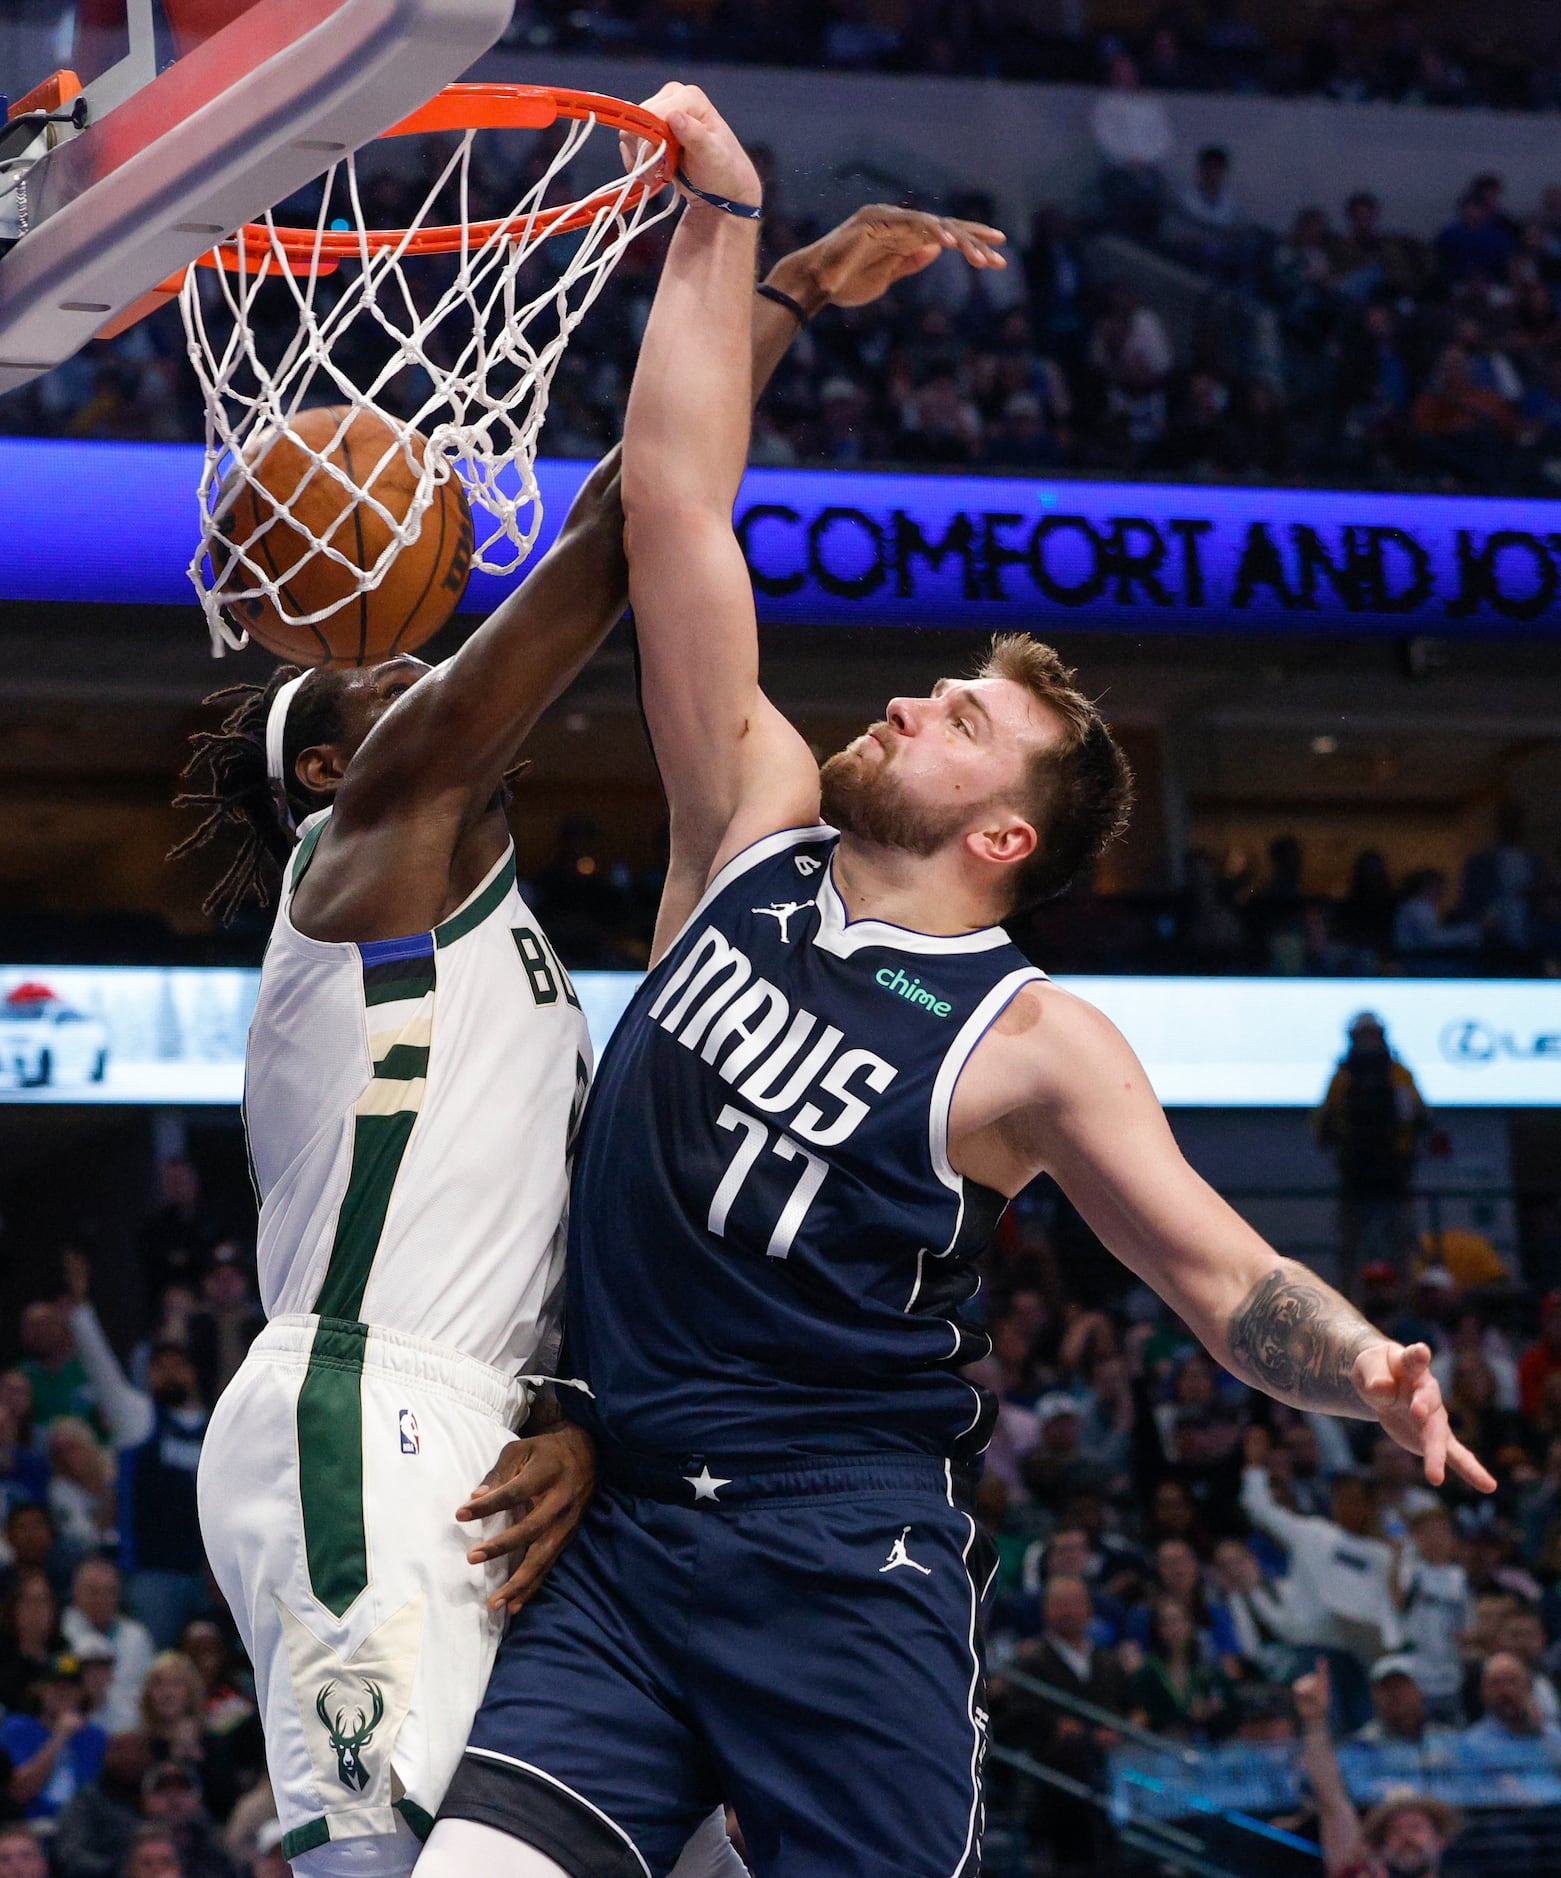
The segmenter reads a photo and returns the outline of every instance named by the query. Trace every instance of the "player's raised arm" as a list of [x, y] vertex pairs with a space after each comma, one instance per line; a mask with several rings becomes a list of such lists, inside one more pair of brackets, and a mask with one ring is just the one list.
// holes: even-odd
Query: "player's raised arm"
[[672, 84], [648, 101], [684, 145], [683, 176], [694, 188], [672, 242], [641, 347], [625, 423], [623, 491], [632, 601], [639, 638], [643, 703], [670, 808], [674, 876], [689, 876], [694, 893], [725, 850], [772, 829], [817, 819], [819, 774], [807, 746], [759, 690], [757, 633], [751, 582], [731, 523], [748, 449], [752, 395], [749, 338], [760, 203], [759, 176], [732, 132], [698, 88]]
[[[760, 689], [756, 624], [750, 579], [732, 528], [732, 512], [746, 459], [753, 393], [741, 340], [752, 290], [756, 229], [753, 218], [716, 207], [694, 195], [674, 239], [639, 356], [626, 425], [624, 487], [631, 588], [640, 648], [642, 699], [669, 805], [673, 849], [655, 949], [663, 950], [720, 862], [765, 832], [814, 820], [818, 810], [818, 771], [807, 746]], [[1001, 231], [983, 225], [882, 205], [870, 205], [818, 241], [777, 263], [767, 280], [809, 316], [828, 305], [864, 305], [950, 250], [976, 268], [1004, 266]], [[648, 101], [685, 144], [684, 175], [701, 189], [739, 207], [759, 204], [758, 177], [729, 128], [697, 89], [673, 84]], [[755, 326], [755, 371], [764, 355]], [[766, 301], [757, 319], [776, 317]]]
[[538, 718], [571, 682], [622, 613], [627, 597], [627, 571], [622, 550], [619, 447], [613, 449], [583, 482], [550, 551], [455, 655], [418, 680], [368, 734], [336, 796], [334, 821], [338, 831], [412, 811], [457, 825], [486, 808]]
[[967, 1071], [954, 1111], [959, 1170], [1012, 1193], [1042, 1171], [1052, 1174], [1104, 1245], [1157, 1291], [1223, 1364], [1251, 1385], [1297, 1408], [1377, 1421], [1398, 1444], [1423, 1456], [1427, 1479], [1439, 1486], [1449, 1468], [1482, 1492], [1496, 1485], [1479, 1460], [1452, 1434], [1426, 1345], [1402, 1346], [1371, 1325], [1347, 1300], [1304, 1265], [1281, 1257], [1186, 1163], [1137, 1055], [1102, 1012], [1050, 985], [1016, 998]]

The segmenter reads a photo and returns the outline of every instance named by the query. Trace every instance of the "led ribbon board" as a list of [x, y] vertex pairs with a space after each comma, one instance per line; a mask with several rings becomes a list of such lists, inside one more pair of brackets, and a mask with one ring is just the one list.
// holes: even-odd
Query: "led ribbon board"
[[[747, 475], [734, 517], [766, 624], [1085, 628], [1148, 632], [1274, 631], [1343, 634], [1546, 636], [1561, 625], [1561, 502], [762, 468]], [[191, 605], [194, 597], [183, 572], [195, 541], [200, 450], [192, 446], [0, 439], [1, 599]], [[546, 516], [538, 553], [550, 543], [589, 465], [553, 460], [538, 465]], [[474, 575], [463, 608], [491, 611], [513, 582]], [[53, 544], [69, 538], [73, 552], [61, 557]]]
[[[1447, 1109], [1561, 1106], [1561, 983], [1547, 981], [1217, 978], [1065, 976], [1057, 981], [1099, 1007], [1122, 1029], [1144, 1062], [1157, 1095], [1169, 1108], [1310, 1108], [1319, 1102], [1343, 1047], [1348, 1020], [1363, 1008], [1377, 1011], [1431, 1106]], [[0, 1101], [234, 1106], [241, 1098], [245, 1039], [258, 988], [258, 971], [233, 968], [166, 968], [0, 965]], [[641, 981], [636, 973], [584, 972], [573, 976], [599, 1055]]]

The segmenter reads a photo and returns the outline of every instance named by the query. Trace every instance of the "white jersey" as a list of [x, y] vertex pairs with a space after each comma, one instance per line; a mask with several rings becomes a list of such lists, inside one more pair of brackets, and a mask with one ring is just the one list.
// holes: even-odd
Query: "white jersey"
[[328, 811], [307, 820], [288, 868], [248, 1040], [244, 1111], [252, 1170], [261, 1204], [257, 1250], [261, 1295], [268, 1317], [303, 1314], [373, 1324], [451, 1348], [507, 1374], [530, 1365], [553, 1325], [564, 1244], [569, 1144], [589, 1084], [592, 1046], [573, 988], [517, 890], [513, 851], [507, 853], [460, 908], [428, 933], [366, 943], [318, 941], [296, 930], [290, 904], [328, 818]]

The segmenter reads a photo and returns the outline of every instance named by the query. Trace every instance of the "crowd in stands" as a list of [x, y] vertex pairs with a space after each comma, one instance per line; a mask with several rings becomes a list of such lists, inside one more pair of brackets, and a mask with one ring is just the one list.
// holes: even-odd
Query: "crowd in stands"
[[[1086, 882], [1014, 922], [1014, 937], [1038, 964], [1060, 971], [1310, 976], [1561, 976], [1561, 856], [1549, 862], [1525, 841], [1516, 808], [1504, 811], [1497, 838], [1470, 856], [1454, 877], [1430, 868], [1394, 871], [1375, 848], [1358, 854], [1343, 893], [1321, 892], [1309, 878], [1305, 845], [1293, 834], [1276, 837], [1263, 853], [1243, 847], [1195, 848], [1184, 854], [1181, 885], [1171, 890], [1106, 894]], [[662, 865], [634, 866], [615, 852], [612, 835], [587, 817], [560, 820], [552, 856], [521, 884], [565, 964], [577, 970], [642, 970], [647, 959], [664, 877]], [[33, 964], [258, 964], [270, 927], [269, 913], [247, 909], [231, 928], [179, 935], [155, 914], [98, 912], [85, 916], [21, 909], [0, 913], [0, 956]]]
[[[982, 1296], [992, 1352], [972, 1369], [1000, 1403], [977, 1511], [996, 1560], [989, 1629], [993, 1739], [1102, 1791], [1126, 1747], [1121, 1732], [1085, 1721], [1066, 1704], [1080, 1698], [1178, 1748], [1255, 1751], [1289, 1805], [1269, 1808], [1331, 1847], [1375, 1845], [1407, 1779], [1445, 1838], [1475, 1770], [1485, 1785], [1475, 1804], [1561, 1798], [1561, 1292], [1536, 1300], [1511, 1279], [1469, 1285], [1421, 1252], [1361, 1268], [1361, 1305], [1396, 1338], [1429, 1341], [1455, 1429], [1501, 1477], [1495, 1498], [1426, 1489], [1415, 1460], [1367, 1425], [1293, 1413], [1234, 1382], [1100, 1246], [1049, 1184], [1020, 1196], [988, 1257]], [[0, 1359], [0, 1875], [16, 1878], [283, 1878], [253, 1688], [232, 1623], [203, 1568], [193, 1484], [207, 1413], [259, 1327], [249, 1246], [221, 1234], [189, 1164], [169, 1162], [137, 1238], [146, 1335], [109, 1341], [92, 1302], [95, 1273], [77, 1250], [64, 1252]], [[993, 1770], [994, 1816], [1024, 1830], [1033, 1872], [1113, 1871], [1102, 1813], [1083, 1798], [1034, 1793]]]
[[[1239, 154], [1212, 146], [1199, 154], [1191, 186], [1173, 186], [1165, 108], [1126, 54], [1116, 59], [1094, 114], [1100, 178], [1080, 203], [1040, 205], [1013, 238], [1008, 271], [972, 273], [947, 263], [877, 304], [821, 318], [793, 346], [755, 423], [754, 460], [771, 464], [872, 465], [1553, 494], [1561, 479], [1561, 185], [1536, 202], [1508, 204], [1498, 175], [1474, 176], [1433, 242], [1399, 233], [1368, 183], [1339, 205], [1298, 204], [1288, 229], [1260, 229], [1241, 209]], [[0, 431], [64, 437], [198, 439], [203, 420], [176, 310], [167, 309], [0, 402]], [[571, 342], [554, 385], [541, 448], [552, 455], [593, 457], [616, 439], [661, 253], [658, 234], [645, 237], [622, 263]], [[1106, 279], [1088, 235], [1104, 228], [1181, 264], [1199, 297], [1197, 321], [1169, 319], [1117, 270]], [[768, 251], [784, 252], [819, 232], [810, 217], [792, 213], [772, 161], [768, 164]], [[373, 219], [394, 227], [415, 205], [389, 173], [377, 183]], [[367, 320], [337, 355], [359, 381], [377, 363]], [[403, 374], [383, 398], [392, 408], [419, 409], [428, 389], [419, 370]], [[256, 315], [275, 318], [278, 349], [297, 314], [281, 286]], [[992, 204], [975, 194], [932, 205], [990, 220]], [[555, 264], [557, 246], [527, 265]]]
[[[796, 0], [681, 0], [675, 5], [618, 0], [583, 10], [568, 0], [521, 0], [506, 42], [522, 49], [621, 52], [856, 71], [927, 72], [1042, 81], [1092, 82], [1125, 40], [1119, 31], [1096, 29], [1089, 4], [1062, 6], [1034, 0]], [[1429, 27], [1412, 6], [1398, 5], [1372, 14], [1340, 5], [1286, 18], [1275, 8], [1271, 32], [1232, 0], [1202, 0], [1202, 4], [1165, 4], [1129, 43], [1143, 58], [1152, 84], [1166, 90], [1234, 91], [1447, 106], [1482, 104], [1508, 109], [1551, 109], [1561, 100], [1561, 72], [1496, 22], [1477, 21], [1458, 37]]]

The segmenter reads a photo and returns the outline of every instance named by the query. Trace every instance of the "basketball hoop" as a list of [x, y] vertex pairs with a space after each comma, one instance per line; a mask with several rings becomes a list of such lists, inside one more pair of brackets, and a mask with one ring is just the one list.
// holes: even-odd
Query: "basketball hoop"
[[[320, 553], [354, 573], [356, 596], [379, 586], [399, 551], [415, 538], [441, 484], [456, 476], [466, 488], [477, 529], [471, 564], [491, 574], [513, 575], [534, 547], [543, 517], [534, 461], [553, 376], [570, 336], [635, 237], [671, 212], [676, 197], [655, 202], [679, 156], [663, 121], [633, 105], [589, 93], [510, 85], [452, 85], [384, 135], [455, 134], [458, 140], [406, 228], [375, 228], [366, 217], [357, 154], [349, 154], [326, 172], [313, 227], [280, 226], [272, 213], [242, 228], [188, 270], [178, 289], [191, 358], [206, 396], [206, 461], [199, 488], [202, 539], [190, 566], [218, 656], [247, 642], [222, 614], [225, 604], [264, 597], [286, 621], [309, 626], [328, 615], [293, 611], [286, 584], [303, 562], [276, 567], [265, 538], [282, 518], [309, 543], [304, 559]], [[344, 470], [339, 451], [305, 448], [304, 472], [287, 499], [269, 485], [261, 520], [244, 536], [234, 524], [234, 499], [282, 436], [298, 448], [289, 420], [320, 403], [347, 407], [342, 428], [364, 409], [387, 421], [396, 435], [379, 461]], [[473, 219], [473, 144], [479, 130], [543, 129], [565, 123], [558, 148], [510, 212], [496, 219]], [[333, 539], [313, 534], [289, 505], [318, 477], [329, 476], [388, 525], [391, 537], [372, 568], [359, 568]], [[546, 201], [599, 128], [621, 133], [635, 152], [627, 168], [577, 200]], [[417, 490], [403, 515], [392, 515], [372, 494], [380, 470], [396, 454], [419, 467]], [[290, 296], [285, 333], [259, 341], [261, 294], [280, 281]], [[575, 236], [560, 266], [523, 288], [520, 271], [544, 240]], [[451, 196], [456, 218], [434, 223], [435, 210]]]

